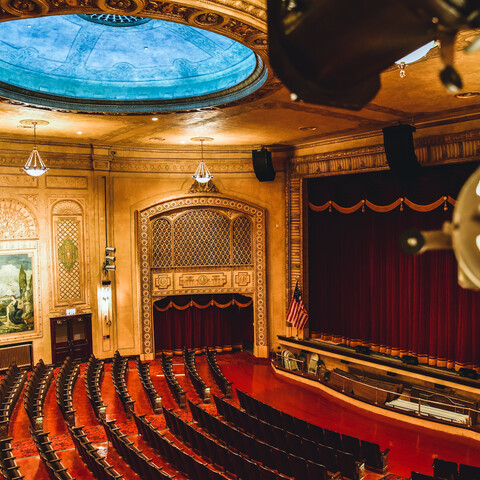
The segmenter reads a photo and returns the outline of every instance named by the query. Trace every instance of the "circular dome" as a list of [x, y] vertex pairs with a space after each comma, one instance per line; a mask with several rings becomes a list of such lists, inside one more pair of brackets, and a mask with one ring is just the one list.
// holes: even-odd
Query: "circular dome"
[[211, 106], [238, 100], [259, 88], [266, 80], [267, 70], [260, 58], [250, 49], [231, 39], [209, 31], [167, 21], [116, 15], [67, 15], [9, 21], [0, 24], [0, 95], [33, 104], [91, 112], [141, 112], [179, 110]]

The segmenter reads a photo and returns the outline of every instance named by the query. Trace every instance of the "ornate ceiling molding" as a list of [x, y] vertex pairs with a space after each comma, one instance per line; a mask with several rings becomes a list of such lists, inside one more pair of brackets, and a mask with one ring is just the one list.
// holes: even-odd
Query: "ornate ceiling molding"
[[0, 0], [0, 21], [5, 21], [23, 18], [30, 18], [50, 15], [73, 14], [112, 14], [141, 16], [177, 22], [211, 30], [237, 40], [253, 49], [256, 53], [265, 58], [266, 40], [266, 9], [246, 1], [238, 0], [225, 0], [202, 2], [187, 2], [182, 4], [152, 0]]
[[[307, 177], [327, 175], [335, 175], [345, 173], [357, 173], [361, 171], [387, 169], [387, 163], [383, 143], [371, 146], [300, 156], [292, 158], [292, 172], [293, 176]], [[419, 163], [424, 166], [446, 163], [453, 163], [478, 160], [480, 148], [480, 128], [464, 132], [426, 137], [415, 139], [415, 150]]]

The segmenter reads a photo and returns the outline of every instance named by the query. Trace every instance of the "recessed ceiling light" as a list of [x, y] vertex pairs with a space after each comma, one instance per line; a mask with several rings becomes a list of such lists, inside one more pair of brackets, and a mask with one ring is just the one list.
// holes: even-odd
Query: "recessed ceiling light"
[[314, 126], [302, 126], [298, 128], [301, 131], [313, 131], [317, 130], [318, 127]]
[[179, 143], [184, 144], [187, 142], [183, 140]]
[[80, 135], [84, 132], [80, 131], [75, 132], [79, 135]]
[[472, 91], [468, 92], [464, 92], [456, 94], [455, 97], [461, 99], [467, 99], [475, 97], [480, 95], [480, 92], [476, 91]]
[[152, 121], [158, 121], [158, 117], [152, 117]]

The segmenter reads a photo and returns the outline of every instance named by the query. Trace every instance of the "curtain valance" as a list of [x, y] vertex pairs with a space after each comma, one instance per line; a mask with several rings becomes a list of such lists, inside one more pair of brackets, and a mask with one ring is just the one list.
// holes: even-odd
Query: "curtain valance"
[[378, 213], [383, 213], [390, 212], [399, 207], [400, 211], [403, 211], [404, 205], [417, 212], [430, 212], [442, 206], [444, 210], [448, 210], [448, 204], [454, 206], [456, 201], [450, 195], [446, 195], [433, 202], [428, 204], [419, 204], [411, 201], [407, 198], [403, 197], [397, 199], [392, 203], [385, 205], [378, 205], [371, 202], [367, 199], [363, 199], [354, 205], [349, 207], [344, 207], [332, 200], [328, 201], [321, 205], [315, 205], [309, 201], [309, 209], [315, 212], [322, 212], [327, 210], [331, 212], [332, 208], [341, 213], [346, 214], [354, 213], [360, 209], [364, 212], [366, 207]]
[[245, 308], [252, 305], [253, 301], [251, 298], [238, 294], [220, 294], [210, 295], [200, 294], [198, 295], [191, 295], [169, 296], [155, 302], [153, 307], [160, 312], [164, 312], [172, 308], [179, 310], [185, 310], [191, 307], [195, 307], [199, 309], [205, 309], [211, 306], [215, 306], [219, 308], [227, 308], [234, 305], [240, 308]]

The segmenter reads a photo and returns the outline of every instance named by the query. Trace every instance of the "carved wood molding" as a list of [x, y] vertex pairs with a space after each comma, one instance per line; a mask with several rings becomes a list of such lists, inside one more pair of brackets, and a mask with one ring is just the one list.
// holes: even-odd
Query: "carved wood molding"
[[[266, 211], [262, 208], [236, 199], [204, 194], [187, 196], [172, 200], [156, 203], [137, 212], [137, 241], [139, 257], [140, 316], [142, 336], [142, 354], [154, 354], [153, 333], [153, 301], [166, 294], [160, 290], [187, 293], [204, 293], [251, 292], [254, 300], [254, 325], [256, 346], [265, 347], [268, 343], [266, 301], [266, 252], [265, 248], [266, 234]], [[150, 252], [151, 237], [150, 224], [152, 219], [166, 214], [170, 215], [179, 210], [193, 209], [208, 208], [228, 212], [238, 212], [250, 218], [252, 222], [253, 258], [253, 270], [246, 268], [226, 269], [220, 266], [216, 268], [211, 267], [207, 268], [197, 267], [176, 268], [160, 273], [152, 267]], [[171, 288], [175, 283], [185, 288]]]

